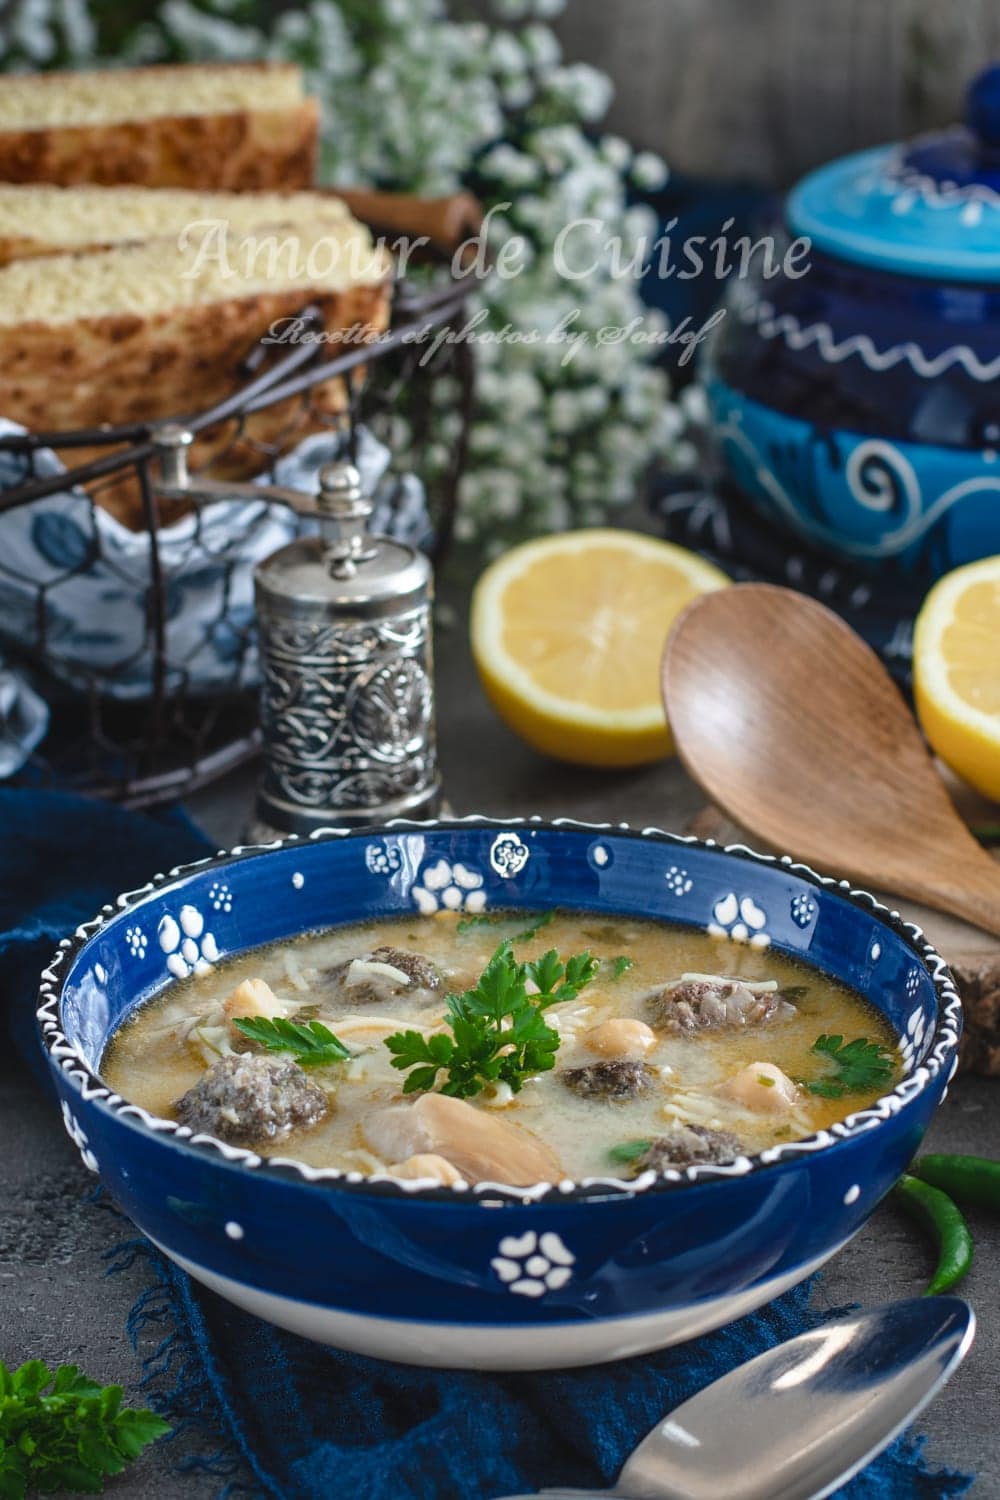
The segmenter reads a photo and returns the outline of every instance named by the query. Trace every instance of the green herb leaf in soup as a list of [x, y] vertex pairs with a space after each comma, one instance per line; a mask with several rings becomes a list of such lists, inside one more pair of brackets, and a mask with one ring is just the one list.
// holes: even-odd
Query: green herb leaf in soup
[[272, 1019], [244, 1017], [234, 1019], [233, 1024], [242, 1034], [264, 1046], [266, 1050], [291, 1054], [302, 1067], [326, 1066], [349, 1059], [352, 1054], [323, 1023], [317, 1020], [301, 1023], [283, 1018]]
[[880, 1043], [860, 1037], [846, 1044], [842, 1035], [829, 1035], [823, 1034], [814, 1042], [811, 1051], [833, 1063], [835, 1071], [833, 1076], [806, 1081], [805, 1086], [811, 1094], [827, 1098], [839, 1098], [851, 1093], [870, 1091], [888, 1082], [894, 1070], [894, 1055]]

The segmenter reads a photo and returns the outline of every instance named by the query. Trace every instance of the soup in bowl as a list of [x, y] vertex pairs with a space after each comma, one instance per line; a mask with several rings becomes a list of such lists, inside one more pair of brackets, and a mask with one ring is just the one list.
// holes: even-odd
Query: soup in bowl
[[45, 977], [38, 1018], [71, 1137], [142, 1231], [193, 1275], [243, 1307], [304, 1335], [383, 1357], [486, 1368], [549, 1367], [616, 1358], [679, 1341], [741, 1315], [807, 1276], [858, 1229], [908, 1163], [955, 1066], [961, 1009], [944, 965], [923, 940], [868, 897], [784, 861], [646, 831], [474, 819], [329, 833], [203, 862], [127, 895], [62, 945]]

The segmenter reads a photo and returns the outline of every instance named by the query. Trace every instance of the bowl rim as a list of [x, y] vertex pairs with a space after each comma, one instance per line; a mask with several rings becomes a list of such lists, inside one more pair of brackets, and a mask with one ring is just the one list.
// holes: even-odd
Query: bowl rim
[[[916, 1100], [946, 1067], [945, 1090], [957, 1070], [963, 1008], [949, 967], [918, 926], [848, 880], [821, 874], [789, 855], [761, 853], [742, 843], [726, 844], [656, 828], [536, 816], [507, 818], [473, 814], [467, 816], [419, 820], [399, 818], [374, 827], [327, 827], [258, 844], [241, 845], [155, 875], [146, 885], [121, 894], [62, 940], [41, 976], [36, 1018], [41, 1045], [53, 1070], [62, 1074], [85, 1102], [103, 1105], [123, 1123], [205, 1161], [264, 1174], [264, 1178], [374, 1196], [486, 1206], [544, 1200], [573, 1202], [627, 1198], [712, 1182], [742, 1180], [757, 1172], [846, 1144], [884, 1124]], [[523, 827], [611, 834], [629, 839], [710, 851], [758, 865], [780, 867], [875, 918], [903, 941], [930, 977], [938, 1000], [938, 1017], [922, 1060], [893, 1089], [858, 1111], [803, 1139], [785, 1142], [728, 1163], [649, 1170], [634, 1179], [604, 1176], [517, 1187], [497, 1181], [445, 1186], [427, 1179], [404, 1180], [384, 1172], [370, 1175], [336, 1168], [318, 1168], [292, 1158], [263, 1156], [156, 1115], [116, 1094], [63, 1033], [61, 1006], [65, 980], [76, 958], [106, 926], [166, 887], [193, 874], [229, 867], [284, 848], [397, 832], [460, 831], [476, 827], [508, 829]], [[61, 1101], [67, 1130], [83, 1153], [87, 1142], [66, 1101]]]

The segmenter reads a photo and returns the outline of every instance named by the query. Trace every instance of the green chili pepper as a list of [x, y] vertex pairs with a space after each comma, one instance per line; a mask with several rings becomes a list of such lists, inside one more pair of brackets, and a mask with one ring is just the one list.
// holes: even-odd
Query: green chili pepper
[[951, 1194], [958, 1199], [986, 1209], [1000, 1210], [1000, 1161], [973, 1156], [941, 1154], [929, 1154], [918, 1159], [911, 1167], [912, 1174], [935, 1187]]
[[938, 1188], [913, 1176], [903, 1175], [896, 1187], [895, 1194], [900, 1204], [933, 1237], [938, 1249], [938, 1262], [933, 1276], [925, 1289], [924, 1295], [934, 1295], [950, 1290], [962, 1280], [971, 1266], [973, 1255], [972, 1238], [965, 1220], [954, 1201]]

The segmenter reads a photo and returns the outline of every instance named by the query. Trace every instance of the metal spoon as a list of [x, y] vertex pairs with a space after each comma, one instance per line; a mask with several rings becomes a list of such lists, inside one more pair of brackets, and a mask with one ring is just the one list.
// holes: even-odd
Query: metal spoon
[[690, 774], [732, 819], [775, 847], [815, 865], [948, 911], [1000, 936], [1000, 869], [978, 844], [955, 811], [904, 700], [874, 652], [841, 619], [814, 599], [771, 585], [749, 584], [708, 593], [690, 605], [675, 625], [664, 654], [662, 681], [667, 712], [680, 757]]
[[[975, 1332], [974, 1312], [965, 1301], [950, 1296], [905, 1300], [837, 1320], [774, 1347], [716, 1381], [668, 1415], [632, 1452], [611, 1491], [545, 1489], [538, 1500], [718, 1500], [822, 1500], [864, 1467], [902, 1431], [944, 1385], [970, 1348]], [[530, 1500], [527, 1496], [507, 1496], [504, 1500]]]

